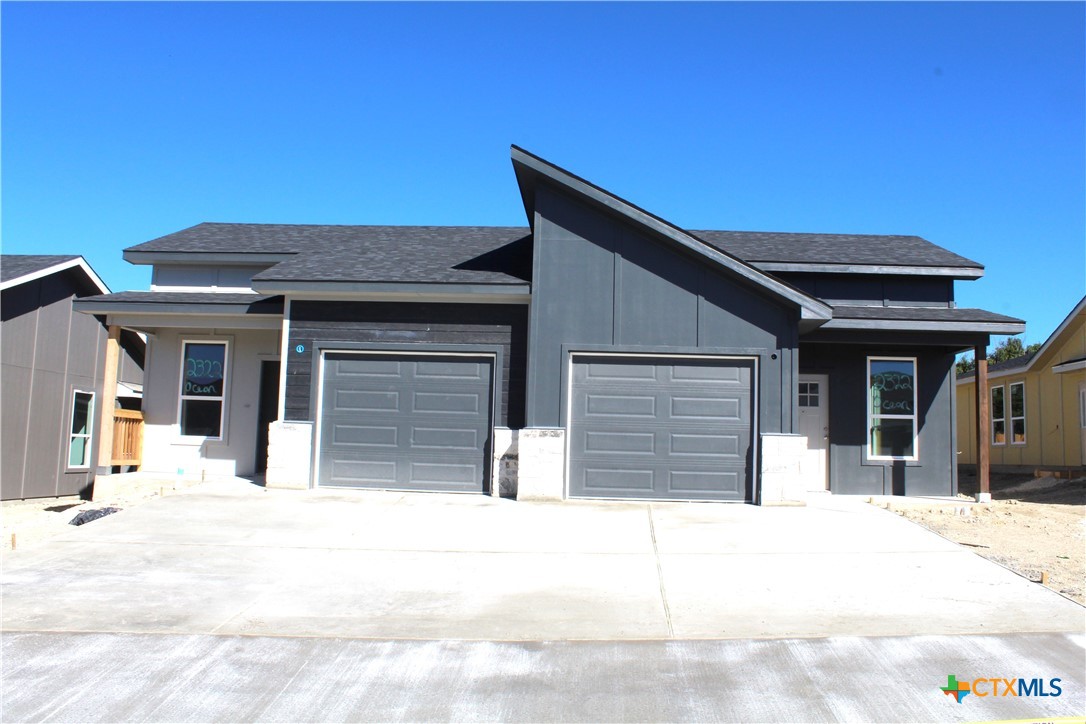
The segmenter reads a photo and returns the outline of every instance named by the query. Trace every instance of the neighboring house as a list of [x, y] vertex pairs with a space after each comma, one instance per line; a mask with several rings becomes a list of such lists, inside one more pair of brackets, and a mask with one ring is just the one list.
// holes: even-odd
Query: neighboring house
[[[103, 361], [108, 332], [97, 318], [72, 312], [72, 299], [103, 294], [109, 291], [81, 256], [4, 255], [0, 257], [0, 317], [2, 420], [0, 435], [0, 484], [3, 500], [85, 494], [93, 479], [98, 456], [99, 414], [102, 405]], [[135, 333], [126, 332], [121, 340], [125, 353], [120, 357], [119, 376], [128, 390], [138, 391], [142, 382], [144, 343]]]
[[[992, 466], [1045, 468], [1052, 469], [1086, 467], [1086, 297], [1084, 297], [1035, 353], [989, 365], [988, 380], [990, 461]], [[976, 465], [976, 419], [972, 412], [976, 403], [976, 372], [970, 372], [957, 379], [957, 424], [961, 464]]]
[[1025, 328], [1021, 320], [954, 305], [954, 282], [982, 277], [984, 267], [917, 237], [686, 231], [515, 146], [512, 160], [529, 227], [383, 227], [204, 223], [127, 249], [123, 256], [132, 263], [153, 265], [152, 290], [82, 299], [76, 307], [151, 336], [144, 402], [146, 468], [184, 475], [258, 473], [268, 461], [268, 486], [327, 486], [512, 493], [522, 498], [626, 498], [768, 502], [804, 494], [798, 487], [843, 493], [953, 494], [955, 490], [954, 354]]

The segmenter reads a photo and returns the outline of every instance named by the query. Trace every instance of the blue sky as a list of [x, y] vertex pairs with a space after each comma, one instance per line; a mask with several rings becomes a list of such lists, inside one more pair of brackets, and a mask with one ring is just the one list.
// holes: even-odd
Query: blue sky
[[1044, 340], [1086, 290], [1086, 7], [1083, 3], [698, 3], [694, 4], [6, 3], [2, 4], [2, 228], [4, 253], [82, 253], [115, 291], [149, 288], [149, 270], [122, 262], [121, 249], [204, 221], [304, 223], [525, 225], [509, 160], [508, 145], [514, 142], [685, 228], [918, 235], [987, 265], [985, 279], [958, 283], [958, 302], [1027, 319], [1026, 343]]

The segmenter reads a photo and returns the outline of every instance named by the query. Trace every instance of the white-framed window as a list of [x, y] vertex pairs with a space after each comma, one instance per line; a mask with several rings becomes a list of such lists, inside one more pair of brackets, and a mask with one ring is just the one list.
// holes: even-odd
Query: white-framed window
[[73, 390], [71, 406], [70, 426], [69, 430], [68, 469], [89, 469], [92, 453], [92, 438], [95, 392], [78, 390]]
[[1006, 444], [1006, 408], [1005, 391], [1003, 385], [990, 387], [990, 410], [991, 444], [994, 446], [1000, 446]]
[[227, 341], [209, 340], [182, 340], [181, 385], [179, 395], [178, 420], [181, 436], [200, 437], [212, 440], [221, 440], [224, 436], [224, 420], [227, 377], [228, 345]]
[[868, 372], [868, 458], [875, 460], [918, 460], [917, 419], [916, 358], [880, 357], [869, 357], [867, 362]]
[[820, 403], [820, 384], [817, 382], [798, 382], [798, 403], [800, 408], [815, 407], [819, 407]]
[[1025, 395], [1024, 382], [1016, 382], [1009, 385], [1010, 410], [1010, 421], [1011, 425], [1010, 444], [1015, 445], [1026, 445]]

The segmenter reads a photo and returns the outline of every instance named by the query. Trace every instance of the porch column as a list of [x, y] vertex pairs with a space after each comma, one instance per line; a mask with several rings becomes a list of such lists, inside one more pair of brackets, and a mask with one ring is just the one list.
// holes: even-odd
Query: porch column
[[110, 325], [108, 329], [108, 336], [101, 397], [98, 405], [99, 413], [99, 440], [96, 476], [108, 476], [112, 471], [112, 462], [114, 423], [114, 414], [117, 386], [119, 355], [120, 326]]
[[986, 354], [986, 345], [977, 345], [974, 350], [976, 365], [976, 434], [978, 491], [976, 495], [977, 502], [991, 502], [991, 497], [989, 483], [989, 425], [990, 415], [989, 404], [990, 396], [987, 385], [988, 377], [988, 366]]

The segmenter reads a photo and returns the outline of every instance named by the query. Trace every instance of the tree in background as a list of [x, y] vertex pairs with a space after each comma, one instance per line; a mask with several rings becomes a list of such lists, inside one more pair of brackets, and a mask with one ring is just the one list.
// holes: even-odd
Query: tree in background
[[[989, 354], [987, 358], [989, 365], [1017, 358], [1035, 353], [1041, 347], [1041, 343], [1035, 343], [1024, 347], [1021, 340], [1016, 337], [1009, 337], [999, 344]], [[966, 356], [956, 362], [956, 371], [960, 375], [973, 371], [976, 367], [974, 357]]]

